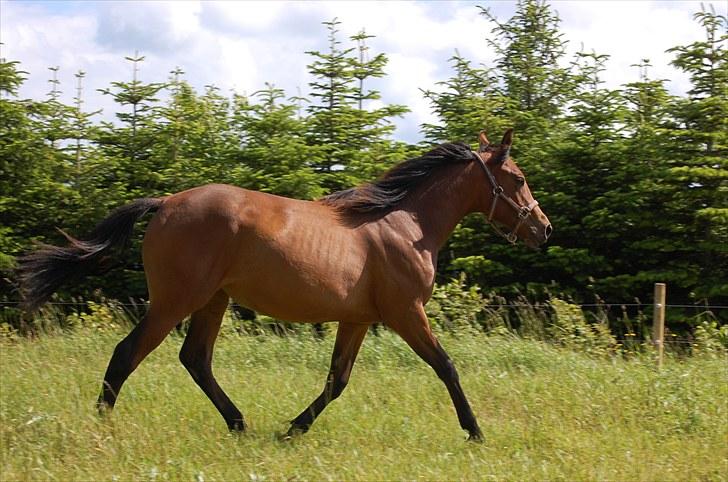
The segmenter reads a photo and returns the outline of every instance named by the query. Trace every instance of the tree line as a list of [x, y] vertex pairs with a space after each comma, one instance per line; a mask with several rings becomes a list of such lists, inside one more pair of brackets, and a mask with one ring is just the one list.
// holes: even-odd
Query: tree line
[[[13, 271], [17, 257], [36, 242], [63, 243], [59, 227], [77, 236], [86, 233], [113, 208], [140, 197], [161, 196], [215, 181], [307, 200], [370, 180], [392, 166], [442, 141], [473, 142], [482, 127], [495, 134], [514, 126], [517, 137], [512, 153], [555, 229], [550, 243], [538, 252], [508, 245], [490, 230], [482, 216], [470, 215], [458, 227], [442, 253], [437, 275], [442, 282], [465, 273], [467, 282], [506, 297], [525, 296], [539, 300], [555, 292], [583, 302], [628, 302], [649, 296], [653, 282], [668, 282], [671, 302], [728, 304], [728, 61], [726, 17], [704, 9], [693, 16], [705, 32], [703, 40], [671, 48], [673, 66], [689, 75], [690, 89], [684, 96], [670, 93], [667, 80], [651, 77], [649, 59], [634, 59], [639, 79], [616, 88], [607, 88], [602, 80], [609, 56], [583, 51], [569, 57], [557, 14], [545, 0], [519, 0], [514, 16], [504, 21], [480, 6], [484, 35], [496, 51], [495, 59], [466, 59], [456, 51], [450, 60], [451, 74], [434, 90], [422, 90], [438, 122], [421, 126], [422, 141], [414, 145], [392, 139], [393, 119], [409, 112], [407, 106], [391, 104], [373, 108], [381, 93], [370, 88], [373, 79], [386, 76], [387, 53], [371, 53], [366, 31], [343, 39], [336, 19], [324, 23], [329, 48], [309, 53], [311, 81], [307, 94], [291, 96], [271, 83], [251, 95], [226, 95], [212, 85], [199, 92], [186, 81], [182, 69], [171, 71], [167, 82], [144, 82], [142, 77], [144, 57], [135, 54], [125, 59], [134, 66], [132, 79], [113, 83], [101, 91], [118, 105], [115, 122], [98, 120], [98, 113], [84, 109], [84, 72], [77, 72], [76, 96], [70, 105], [61, 102], [55, 67], [51, 68], [50, 88], [45, 101], [18, 98], [18, 90], [27, 76], [18, 60], [0, 60], [0, 269], [4, 274], [0, 297], [7, 301], [19, 299]], [[138, 251], [142, 229], [125, 257], [95, 278], [67, 288], [60, 297], [129, 299], [147, 296]]]

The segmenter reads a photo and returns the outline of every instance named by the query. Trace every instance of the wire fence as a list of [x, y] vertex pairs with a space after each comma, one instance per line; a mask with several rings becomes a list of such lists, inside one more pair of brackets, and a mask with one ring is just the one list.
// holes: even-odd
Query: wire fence
[[[652, 303], [639, 303], [602, 302], [598, 303], [584, 303], [580, 304], [576, 303], [573, 305], [583, 308], [650, 308], [655, 305]], [[719, 310], [728, 309], [728, 305], [692, 304], [666, 304], [665, 308], [686, 309]], [[521, 308], [532, 307], [536, 305], [526, 303], [499, 303], [495, 304], [483, 304], [483, 308], [497, 308], [501, 307], [508, 308]], [[48, 306], [87, 306], [89, 301], [68, 301], [66, 302], [49, 302], [44, 305]], [[140, 301], [136, 303], [127, 303], [114, 301], [114, 306], [139, 308], [148, 305], [148, 301]], [[11, 306], [20, 307], [21, 302], [17, 301], [0, 301], [0, 306]], [[547, 304], [548, 303], [542, 303], [538, 306]]]
[[[615, 341], [622, 346], [638, 347], [642, 344], [651, 343], [652, 318], [643, 312], [655, 308], [655, 303], [630, 302], [626, 303], [601, 301], [596, 303], [571, 304], [596, 315], [600, 311], [612, 314], [617, 308], [621, 314], [611, 317], [611, 331]], [[539, 313], [544, 327], [554, 315], [551, 304], [547, 301], [538, 303], [518, 302], [488, 303], [479, 305], [485, 310], [496, 316], [500, 314], [500, 310], [508, 310], [518, 318], [518, 314], [530, 311]], [[104, 301], [52, 301], [45, 304], [47, 311], [63, 325], [65, 316], [72, 312], [85, 312], [92, 304], [103, 305]], [[700, 318], [717, 319], [715, 312], [728, 309], [728, 305], [717, 304], [713, 305], [704, 302], [693, 304], [676, 303], [664, 305], [665, 309], [683, 310], [695, 310], [688, 318]], [[0, 322], [4, 322], [16, 327], [32, 317], [26, 318], [22, 311], [20, 301], [6, 300], [0, 302]], [[147, 300], [123, 302], [109, 300], [109, 305], [114, 308], [123, 310], [125, 317], [135, 324], [141, 319], [149, 304]], [[668, 331], [663, 341], [666, 346], [681, 347], [685, 349], [696, 346], [691, 331], [683, 329], [679, 334]], [[231, 307], [239, 321], [257, 320], [255, 313], [233, 302]], [[274, 321], [258, 322], [259, 325], [291, 325], [288, 323]], [[631, 316], [626, 316], [627, 310], [631, 310]]]

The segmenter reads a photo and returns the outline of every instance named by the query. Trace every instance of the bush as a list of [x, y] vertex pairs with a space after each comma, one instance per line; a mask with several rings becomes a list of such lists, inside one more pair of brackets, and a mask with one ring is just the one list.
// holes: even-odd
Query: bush
[[554, 312], [553, 320], [547, 331], [552, 341], [565, 347], [593, 354], [602, 355], [614, 353], [617, 346], [616, 340], [605, 323], [588, 324], [581, 307], [553, 297], [550, 302]]
[[483, 313], [485, 303], [480, 293], [480, 287], [476, 285], [466, 286], [466, 277], [464, 272], [459, 277], [452, 279], [449, 283], [435, 286], [431, 300], [426, 306], [426, 311], [431, 323], [436, 330], [455, 333], [478, 331], [482, 330], [479, 318]]
[[694, 348], [694, 353], [707, 354], [715, 354], [724, 356], [728, 350], [728, 325], [719, 326], [715, 319], [703, 320], [695, 329], [694, 335], [695, 339]]

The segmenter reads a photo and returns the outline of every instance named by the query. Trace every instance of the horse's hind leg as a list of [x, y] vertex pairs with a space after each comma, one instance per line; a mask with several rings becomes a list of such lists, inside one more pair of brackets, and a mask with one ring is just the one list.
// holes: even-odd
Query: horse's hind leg
[[286, 436], [292, 436], [298, 433], [305, 433], [328, 404], [339, 396], [347, 385], [354, 362], [368, 329], [368, 325], [345, 323], [341, 322], [338, 327], [334, 349], [331, 361], [331, 365], [323, 391], [307, 408], [292, 421]]
[[116, 347], [105, 374], [101, 393], [98, 399], [97, 405], [100, 411], [113, 408], [123, 383], [147, 355], [156, 348], [172, 329], [176, 325], [184, 318], [185, 314], [173, 313], [159, 307], [159, 305], [152, 304], [142, 320]]
[[218, 291], [205, 306], [192, 314], [189, 329], [180, 353], [180, 360], [195, 381], [213, 403], [225, 420], [230, 430], [235, 431], [245, 431], [246, 427], [242, 415], [218, 384], [212, 372], [211, 364], [215, 340], [218, 335], [224, 313], [228, 305], [229, 297], [224, 291]]

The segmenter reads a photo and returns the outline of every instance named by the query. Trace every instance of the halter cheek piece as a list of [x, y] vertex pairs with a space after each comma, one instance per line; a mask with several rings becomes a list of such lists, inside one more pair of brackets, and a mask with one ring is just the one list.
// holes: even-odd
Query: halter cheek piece
[[[486, 174], [493, 188], [492, 192], [493, 199], [487, 219], [489, 223], [497, 233], [503, 237], [512, 244], [516, 244], [518, 239], [517, 232], [523, 223], [530, 219], [532, 212], [539, 203], [535, 199], [527, 206], [522, 206], [517, 203], [510, 197], [504, 194], [504, 189], [497, 181], [485, 162], [477, 153], [473, 152], [472, 153]], [[515, 226], [511, 229], [510, 233], [506, 233], [493, 222], [493, 218], [497, 203], [499, 199], [502, 199], [518, 212], [518, 221]]]

